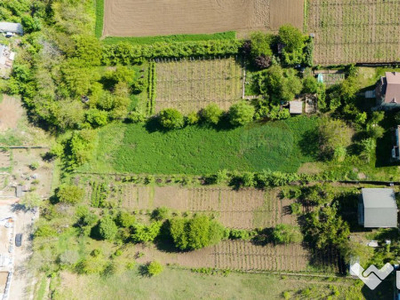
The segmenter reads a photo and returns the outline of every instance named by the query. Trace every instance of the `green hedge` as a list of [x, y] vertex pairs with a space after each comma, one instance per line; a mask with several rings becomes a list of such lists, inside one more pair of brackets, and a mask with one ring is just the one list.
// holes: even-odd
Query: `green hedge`
[[104, 11], [104, 0], [96, 0], [96, 16], [95, 31], [95, 35], [97, 38], [101, 38], [103, 29]]
[[233, 55], [237, 54], [242, 43], [241, 41], [235, 39], [233, 40], [216, 40], [202, 41], [180, 42], [173, 42], [169, 43], [159, 42], [152, 45], [135, 45], [127, 43], [121, 43], [113, 45], [103, 45], [102, 63], [105, 65], [114, 65], [118, 64], [127, 65], [139, 63], [144, 59], [159, 58], [197, 57], [201, 56], [205, 57], [223, 55]]
[[[103, 41], [104, 44], [110, 45], [117, 44], [121, 42], [132, 43], [130, 44], [140, 45], [151, 44], [159, 42], [181, 42], [196, 41], [219, 40], [227, 40], [236, 38], [236, 31], [227, 31], [229, 32], [224, 32], [212, 34], [184, 34], [161, 36], [157, 36], [135, 37], [106, 37]], [[102, 2], [105, 0], [97, 0]]]

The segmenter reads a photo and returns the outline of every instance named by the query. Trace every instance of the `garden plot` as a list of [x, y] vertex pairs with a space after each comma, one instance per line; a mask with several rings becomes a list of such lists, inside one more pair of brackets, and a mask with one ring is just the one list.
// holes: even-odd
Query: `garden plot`
[[227, 110], [234, 103], [241, 99], [242, 95], [242, 68], [240, 63], [232, 57], [230, 58], [198, 59], [194, 60], [190, 59], [175, 60], [173, 59], [163, 60], [156, 64], [157, 81], [156, 84], [156, 98], [155, 109], [156, 113], [165, 108], [175, 108], [186, 114], [193, 111], [197, 111], [212, 103], [217, 103], [221, 108]]
[[295, 220], [292, 215], [287, 215], [283, 209], [282, 203], [278, 196], [278, 189], [266, 191], [254, 189], [244, 189], [237, 191], [227, 188], [209, 188], [201, 187], [191, 188], [169, 187], [150, 187], [136, 186], [133, 184], [124, 184], [120, 187], [121, 195], [114, 198], [122, 198], [122, 206], [130, 210], [150, 210], [163, 206], [174, 210], [185, 211], [189, 211], [193, 213], [204, 213], [214, 215], [225, 227], [249, 229], [269, 227], [273, 227], [284, 220], [291, 225]]
[[180, 34], [194, 34], [211, 33], [227, 31], [237, 31], [240, 35], [257, 30], [269, 30], [275, 31], [283, 24], [291, 23], [299, 28], [303, 28], [303, 16], [304, 4], [303, 0], [184, 0], [172, 0], [168, 1], [150, 0], [105, 0], [104, 11], [104, 21], [103, 36], [117, 36], [121, 37], [134, 36], [150, 36]]
[[13, 174], [16, 179], [17, 184], [25, 186], [26, 190], [35, 191], [39, 195], [45, 197], [51, 197], [51, 185], [53, 174], [53, 163], [44, 162], [41, 158], [41, 154], [46, 153], [47, 149], [13, 149]]
[[0, 132], [4, 132], [8, 130], [17, 128], [18, 122], [20, 118], [24, 115], [24, 112], [21, 101], [18, 99], [7, 95], [3, 95], [3, 100], [0, 105]]
[[[170, 264], [193, 268], [212, 268], [236, 270], [248, 272], [251, 271], [279, 271], [324, 273], [325, 274], [339, 272], [339, 263], [338, 256], [332, 252], [327, 253], [323, 256], [319, 257], [317, 261], [324, 263], [317, 269], [310, 267], [310, 262], [314, 260], [312, 252], [299, 243], [286, 245], [278, 245], [268, 244], [263, 246], [254, 244], [250, 241], [236, 240], [225, 240], [214, 246], [194, 251], [180, 253], [160, 251], [154, 246], [136, 246], [132, 249], [143, 254], [138, 260], [139, 263], [144, 263], [150, 260], [157, 260], [166, 264]], [[320, 261], [319, 259], [325, 259]]]
[[308, 4], [307, 21], [308, 32], [313, 33], [315, 37], [314, 63], [324, 65], [334, 65], [356, 63], [372, 63], [395, 62], [400, 60], [400, 23], [398, 17], [400, 13], [400, 1], [392, 0], [309, 0]]
[[245, 271], [260, 271], [264, 270], [273, 271], [291, 271], [296, 272], [307, 271], [311, 255], [309, 251], [300, 244], [276, 245], [268, 244], [264, 246], [259, 246], [243, 240], [238, 240], [236, 241], [224, 241], [215, 246], [213, 254], [215, 258], [215, 267], [221, 269], [231, 269]]

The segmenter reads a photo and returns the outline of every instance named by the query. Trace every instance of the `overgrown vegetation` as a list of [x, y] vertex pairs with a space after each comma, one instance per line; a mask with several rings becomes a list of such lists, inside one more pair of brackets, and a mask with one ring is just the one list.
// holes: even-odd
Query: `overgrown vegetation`
[[[41, 219], [35, 224], [32, 267], [56, 279], [63, 271], [106, 281], [136, 271], [143, 276], [162, 278], [165, 264], [161, 261], [140, 262], [143, 252], [129, 253], [138, 244], [143, 248], [176, 253], [194, 251], [231, 240], [248, 243], [255, 247], [285, 247], [305, 242], [316, 257], [309, 263], [318, 268], [318, 258], [335, 252], [337, 260], [357, 256], [363, 261], [380, 265], [397, 260], [398, 235], [388, 230], [370, 234], [382, 243], [389, 236], [394, 243], [374, 251], [348, 239], [352, 231], [361, 229], [354, 223], [358, 191], [314, 182], [350, 179], [399, 180], [397, 167], [378, 169], [382, 155], [390, 156], [391, 142], [390, 130], [398, 124], [398, 114], [371, 111], [360, 91], [373, 84], [382, 70], [377, 70], [371, 82], [363, 77], [362, 70], [353, 66], [346, 66], [344, 82], [328, 87], [317, 81], [312, 69], [313, 41], [291, 25], [282, 26], [277, 35], [255, 32], [247, 41], [237, 40], [234, 31], [209, 35], [181, 35], [162, 37], [128, 38], [107, 38], [101, 41], [104, 1], [54, 1], [8, 0], [0, 3], [0, 18], [8, 21], [21, 22], [26, 32], [16, 47], [17, 54], [11, 78], [1, 85], [1, 92], [21, 95], [32, 122], [54, 134], [58, 140], [45, 157], [49, 159], [59, 157], [62, 162], [62, 182], [49, 201], [42, 201], [36, 194], [28, 194], [22, 202], [28, 210], [40, 205]], [[281, 186], [281, 198], [292, 201], [285, 209], [292, 214], [291, 222], [250, 230], [226, 228], [219, 223], [217, 213], [204, 214], [192, 207], [190, 212], [174, 211], [162, 206], [152, 211], [123, 209], [120, 186], [113, 180], [144, 187], [183, 185], [195, 186], [208, 185], [262, 190]], [[183, 113], [174, 107], [156, 110], [157, 98], [157, 59], [214, 59], [227, 56], [237, 65], [245, 63], [252, 100], [234, 99], [229, 109], [212, 102], [200, 110]], [[310, 98], [317, 109], [316, 116], [291, 117], [288, 107], [290, 101]], [[330, 287], [319, 294], [313, 286], [297, 290], [296, 295], [302, 298], [340, 296], [339, 290]], [[85, 186], [85, 173], [119, 173], [118, 178], [105, 175], [101, 180], [92, 180]], [[229, 272], [200, 267], [194, 272], [226, 276]], [[266, 198], [260, 212], [252, 208], [251, 213], [277, 213]], [[239, 83], [241, 68], [221, 73], [222, 82], [227, 82], [234, 72]], [[1, 138], [5, 144], [16, 143], [17, 137], [9, 134]], [[219, 91], [225, 98], [229, 93], [223, 87]], [[71, 173], [76, 171], [80, 174], [71, 181]], [[34, 171], [39, 165], [32, 163], [29, 167]], [[293, 291], [286, 291], [283, 297], [290, 297]], [[57, 299], [57, 292], [51, 288], [53, 297]], [[197, 100], [205, 95], [196, 95]]]

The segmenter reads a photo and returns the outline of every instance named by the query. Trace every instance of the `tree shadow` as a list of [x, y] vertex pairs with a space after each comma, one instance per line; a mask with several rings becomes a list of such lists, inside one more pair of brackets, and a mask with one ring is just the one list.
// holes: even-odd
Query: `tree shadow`
[[144, 126], [148, 133], [161, 132], [166, 132], [169, 130], [167, 130], [160, 124], [159, 119], [159, 118], [154, 116], [148, 119]]
[[376, 150], [376, 158], [375, 167], [378, 168], [380, 167], [395, 166], [399, 165], [399, 163], [391, 161], [391, 157], [392, 149], [395, 144], [395, 132], [394, 130], [398, 125], [395, 117], [399, 110], [394, 110], [385, 112], [385, 118], [380, 124], [385, 130], [383, 137], [377, 140], [376, 145], [377, 143]]
[[253, 239], [252, 237], [251, 243], [258, 246], [264, 246], [268, 244], [273, 242], [273, 234], [274, 228], [272, 227], [267, 227], [269, 228], [265, 228], [258, 232], [258, 233]]
[[173, 253], [185, 252], [175, 247], [175, 245], [172, 238], [170, 234], [170, 225], [169, 221], [165, 221], [161, 227], [160, 232], [160, 233], [154, 241], [156, 248], [162, 252]]
[[24, 212], [24, 213], [30, 210], [26, 208], [25, 205], [19, 203], [15, 203], [11, 205], [11, 211], [14, 212]]
[[305, 132], [302, 136], [299, 142], [300, 152], [301, 150], [302, 155], [309, 156], [314, 157], [312, 158], [318, 159], [320, 158], [319, 145], [319, 137], [317, 129], [313, 129]]

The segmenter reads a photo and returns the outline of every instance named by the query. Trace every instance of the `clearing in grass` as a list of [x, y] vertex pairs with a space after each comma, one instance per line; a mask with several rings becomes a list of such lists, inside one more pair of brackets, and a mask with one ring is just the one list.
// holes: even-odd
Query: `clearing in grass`
[[81, 167], [78, 171], [93, 172], [104, 172], [108, 173], [117, 172], [160, 174], [210, 174], [222, 169], [244, 171], [260, 171], [268, 169], [273, 171], [296, 172], [303, 163], [315, 161], [315, 156], [309, 153], [309, 148], [317, 149], [317, 145], [312, 146], [308, 136], [317, 129], [318, 119], [306, 117], [294, 117], [287, 120], [271, 122], [264, 124], [253, 123], [246, 127], [240, 127], [233, 129], [219, 129], [196, 126], [189, 126], [179, 130], [165, 131], [156, 130], [151, 123], [146, 125], [136, 124], [112, 124], [99, 130], [99, 144], [93, 159], [90, 163]]

